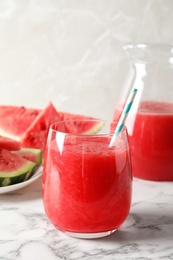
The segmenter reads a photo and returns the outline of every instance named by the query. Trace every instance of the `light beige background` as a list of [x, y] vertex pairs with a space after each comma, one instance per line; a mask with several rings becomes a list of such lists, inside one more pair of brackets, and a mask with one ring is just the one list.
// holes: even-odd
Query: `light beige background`
[[106, 119], [112, 118], [115, 102], [126, 77], [129, 66], [126, 56], [121, 46], [128, 42], [173, 42], [173, 0], [121, 0], [0, 0], [0, 104], [6, 104], [23, 105], [31, 107], [44, 107], [51, 100], [57, 109], [77, 113], [81, 113]]

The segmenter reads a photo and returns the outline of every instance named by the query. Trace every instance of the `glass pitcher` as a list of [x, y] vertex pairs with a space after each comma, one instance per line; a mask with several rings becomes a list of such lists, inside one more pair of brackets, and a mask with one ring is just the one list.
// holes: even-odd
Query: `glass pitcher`
[[133, 73], [133, 75], [123, 89], [117, 104], [116, 105], [114, 115], [114, 120], [117, 121], [120, 116], [129, 93], [133, 87], [137, 88], [137, 93], [125, 124], [128, 130], [130, 144], [131, 146], [133, 176], [142, 179], [157, 181], [173, 181], [173, 45], [169, 44], [127, 44], [123, 47], [127, 53]]

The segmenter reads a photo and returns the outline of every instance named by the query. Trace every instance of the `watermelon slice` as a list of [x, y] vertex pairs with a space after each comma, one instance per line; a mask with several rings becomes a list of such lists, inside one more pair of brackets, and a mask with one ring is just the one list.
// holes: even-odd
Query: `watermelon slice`
[[[76, 134], [83, 133], [88, 133], [92, 134], [97, 132], [101, 127], [102, 129], [102, 124], [98, 124], [98, 122], [94, 121], [95, 118], [90, 117], [81, 115], [64, 112], [60, 112], [56, 110], [52, 103], [50, 102], [45, 109], [41, 110], [37, 109], [21, 107], [11, 106], [0, 106], [0, 134], [4, 133], [4, 136], [12, 138], [21, 142], [21, 148], [32, 148], [41, 149], [44, 156], [44, 152], [46, 143], [47, 135], [50, 124], [56, 121], [69, 120], [66, 124], [66, 131], [70, 133]], [[77, 123], [77, 121], [73, 123], [69, 121], [75, 119], [79, 119], [94, 120], [90, 122]]]
[[19, 150], [20, 148], [20, 142], [17, 141], [13, 139], [2, 136], [0, 136], [0, 149], [15, 150]]
[[[95, 118], [78, 114], [74, 114], [63, 112], [59, 112], [61, 119], [66, 121], [66, 131], [72, 134], [92, 134], [96, 133], [103, 127], [103, 123], [98, 123]], [[84, 121], [76, 121], [79, 120], [81, 119]]]
[[46, 108], [40, 112], [33, 122], [26, 131], [23, 136], [21, 140], [21, 146], [25, 148], [34, 148], [41, 149], [44, 155], [44, 153], [46, 142], [47, 136], [49, 127], [53, 122], [61, 120], [59, 113], [56, 110], [51, 102], [50, 102]]
[[20, 150], [16, 151], [11, 151], [14, 153], [19, 156], [35, 163], [37, 164], [35, 165], [41, 165], [42, 163], [42, 151], [40, 149], [28, 148], [21, 148]]
[[38, 109], [29, 108], [14, 106], [0, 106], [0, 135], [8, 137], [19, 141], [24, 133], [35, 119], [38, 115], [40, 112], [40, 110]]
[[35, 171], [36, 164], [32, 162], [18, 156], [9, 151], [4, 149], [0, 149], [0, 187], [6, 186], [22, 182], [29, 179], [34, 173]]

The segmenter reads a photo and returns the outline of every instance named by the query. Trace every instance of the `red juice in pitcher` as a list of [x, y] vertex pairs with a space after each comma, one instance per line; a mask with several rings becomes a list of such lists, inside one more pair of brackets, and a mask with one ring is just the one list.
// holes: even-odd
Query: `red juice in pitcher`
[[[162, 102], [149, 101], [145, 102], [141, 102], [137, 112], [133, 114], [133, 113], [130, 114], [126, 124], [129, 134], [129, 140], [131, 147], [132, 164], [132, 168], [133, 176], [144, 179], [148, 180], [161, 181], [173, 181], [173, 103], [169, 102]], [[114, 120], [118, 120], [122, 111], [117, 108], [114, 114]], [[134, 126], [131, 128], [132, 124]]]

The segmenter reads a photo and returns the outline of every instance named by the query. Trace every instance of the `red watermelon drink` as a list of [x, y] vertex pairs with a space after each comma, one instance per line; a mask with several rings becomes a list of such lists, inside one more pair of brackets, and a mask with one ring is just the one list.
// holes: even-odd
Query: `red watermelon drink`
[[[112, 136], [108, 132], [91, 134], [103, 124], [97, 121], [96, 127], [88, 131], [90, 134], [73, 134], [72, 129], [70, 134], [65, 131], [67, 121], [63, 122], [55, 123], [50, 127], [47, 144], [42, 181], [43, 193], [43, 201], [46, 214], [55, 227], [69, 235], [81, 238], [92, 238], [105, 236], [110, 234], [120, 227], [127, 217], [129, 213], [131, 202], [132, 180], [130, 156], [126, 128], [121, 132], [118, 138], [116, 147], [109, 148], [109, 144]], [[74, 124], [81, 126], [89, 122], [80, 120]]]
[[[129, 135], [129, 141], [131, 145], [132, 165], [133, 171], [133, 175], [136, 177], [148, 180], [161, 181], [173, 181], [173, 103], [159, 102], [151, 102], [142, 102], [139, 107], [137, 113], [131, 113], [126, 123]], [[117, 109], [114, 115], [114, 119], [118, 120], [122, 111], [122, 110]]]

